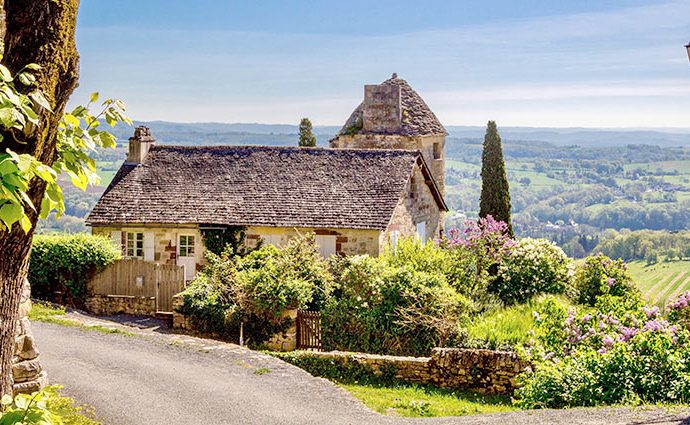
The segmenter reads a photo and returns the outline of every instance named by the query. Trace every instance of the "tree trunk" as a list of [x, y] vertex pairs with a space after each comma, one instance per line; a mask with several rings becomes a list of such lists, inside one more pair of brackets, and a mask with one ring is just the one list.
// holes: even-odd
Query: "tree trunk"
[[[4, 0], [5, 23], [3, 63], [14, 73], [29, 63], [38, 64], [43, 68], [36, 73], [37, 81], [36, 87], [41, 90], [53, 108], [53, 114], [42, 110], [39, 114], [40, 122], [38, 126], [29, 126], [27, 131], [0, 131], [4, 139], [0, 144], [2, 151], [9, 148], [16, 152], [33, 154], [38, 160], [50, 166], [55, 160], [57, 127], [69, 97], [78, 84], [78, 57], [74, 38], [79, 0]], [[16, 223], [10, 231], [0, 231], [0, 394], [12, 394], [11, 364], [14, 348], [14, 338], [22, 284], [27, 275], [30, 249], [38, 214], [33, 211], [27, 211], [33, 227], [26, 235]], [[40, 207], [46, 184], [35, 179], [31, 182], [28, 194], [34, 205]]]

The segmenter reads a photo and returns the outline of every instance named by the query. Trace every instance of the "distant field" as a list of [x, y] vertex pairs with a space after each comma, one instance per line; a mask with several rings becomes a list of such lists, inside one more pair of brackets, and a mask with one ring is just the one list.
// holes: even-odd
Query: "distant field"
[[647, 301], [656, 304], [663, 304], [683, 291], [690, 290], [690, 260], [666, 262], [662, 261], [658, 263], [648, 266], [645, 261], [639, 260], [628, 263], [629, 269], [635, 281], [638, 285]]

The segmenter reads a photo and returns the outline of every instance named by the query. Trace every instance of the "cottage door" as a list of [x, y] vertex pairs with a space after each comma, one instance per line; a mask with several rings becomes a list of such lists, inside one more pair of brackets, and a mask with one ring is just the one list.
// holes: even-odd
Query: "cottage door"
[[185, 281], [192, 281], [196, 273], [196, 244], [195, 235], [183, 234], [178, 235], [177, 265], [185, 267]]

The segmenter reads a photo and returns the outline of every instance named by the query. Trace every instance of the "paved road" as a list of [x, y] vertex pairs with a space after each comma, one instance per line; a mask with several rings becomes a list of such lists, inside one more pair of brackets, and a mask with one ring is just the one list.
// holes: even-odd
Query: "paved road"
[[34, 323], [34, 333], [41, 351], [41, 360], [52, 382], [64, 385], [66, 393], [78, 400], [94, 407], [101, 420], [107, 425], [240, 424], [409, 424], [413, 423], [432, 424], [593, 424], [604, 423], [627, 424], [676, 424], [682, 421], [681, 412], [670, 413], [659, 410], [632, 411], [628, 409], [580, 409], [564, 411], [549, 410], [456, 418], [412, 419], [386, 417], [370, 411], [348, 393], [324, 379], [315, 378], [303, 371], [274, 358], [233, 345], [188, 337], [145, 332], [133, 337], [120, 334], [108, 334], [43, 323]]

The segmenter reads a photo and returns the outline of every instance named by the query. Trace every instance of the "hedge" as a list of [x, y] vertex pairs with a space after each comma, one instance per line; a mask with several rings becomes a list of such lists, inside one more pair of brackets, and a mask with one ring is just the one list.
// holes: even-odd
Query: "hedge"
[[40, 235], [35, 236], [30, 259], [29, 279], [32, 287], [32, 294], [35, 298], [62, 303], [77, 307], [83, 307], [85, 302], [88, 281], [93, 275], [102, 270], [108, 265], [120, 258], [121, 254], [108, 238], [82, 233], [74, 234]]

